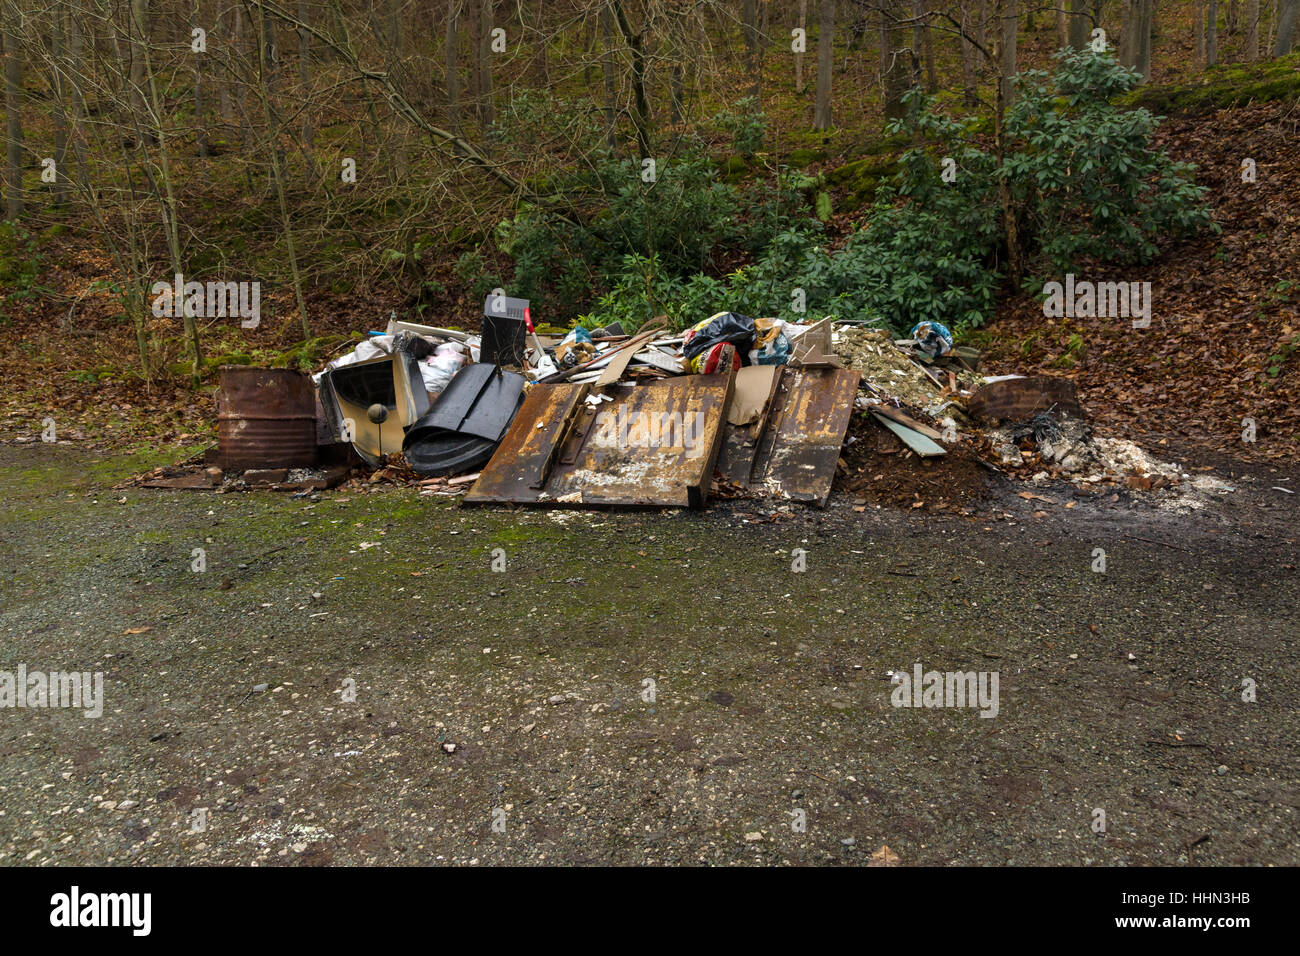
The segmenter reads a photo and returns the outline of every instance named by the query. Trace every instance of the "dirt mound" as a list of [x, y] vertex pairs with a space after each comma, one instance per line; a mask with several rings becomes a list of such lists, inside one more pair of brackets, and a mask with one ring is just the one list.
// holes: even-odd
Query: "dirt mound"
[[981, 460], [991, 458], [993, 453], [982, 436], [969, 435], [959, 442], [945, 444], [947, 455], [929, 458], [919, 458], [890, 432], [876, 423], [869, 412], [856, 412], [853, 418], [842, 458], [845, 465], [837, 474], [835, 488], [845, 494], [853, 496], [858, 506], [881, 505], [933, 512], [963, 513], [971, 511], [989, 495], [994, 474]]

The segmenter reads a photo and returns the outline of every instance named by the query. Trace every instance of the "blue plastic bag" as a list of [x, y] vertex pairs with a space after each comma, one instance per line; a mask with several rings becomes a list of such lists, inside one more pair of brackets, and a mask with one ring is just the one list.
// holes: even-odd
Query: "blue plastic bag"
[[909, 337], [917, 342], [916, 349], [933, 358], [941, 356], [951, 351], [954, 345], [952, 334], [943, 324], [931, 321], [925, 321], [917, 324], [912, 330]]

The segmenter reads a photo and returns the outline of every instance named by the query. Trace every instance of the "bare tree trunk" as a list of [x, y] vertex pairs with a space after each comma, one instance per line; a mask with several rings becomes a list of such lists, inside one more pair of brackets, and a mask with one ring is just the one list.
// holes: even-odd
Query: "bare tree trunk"
[[[1069, 0], [1068, 35], [1068, 45], [1077, 50], [1082, 50], [1087, 47], [1090, 34], [1090, 21], [1085, 11], [1086, 5], [1086, 0]], [[1059, 0], [1063, 5], [1067, 0]]]
[[149, 0], [130, 0], [130, 16], [133, 23], [130, 78], [130, 92], [132, 107], [138, 117], [142, 117], [144, 110], [143, 82], [145, 57], [143, 47], [149, 42], [150, 24]]
[[832, 71], [835, 6], [834, 0], [820, 0], [819, 17], [818, 66], [814, 123], [814, 130], [826, 130], [832, 127], [831, 83]]
[[938, 82], [934, 44], [934, 31], [930, 29], [928, 18], [931, 4], [926, 0], [916, 0], [916, 8], [918, 15], [927, 17], [921, 28], [921, 40], [926, 73], [926, 88], [928, 93], [933, 94], [938, 91]]
[[[223, 123], [232, 124], [235, 120], [235, 116], [231, 91], [231, 82], [223, 76], [223, 81], [219, 83], [220, 95], [220, 109]], [[240, 43], [242, 10], [240, 4], [234, 4], [232, 14], [232, 23], [230, 31], [229, 47], [225, 54], [228, 60], [237, 54]]]
[[537, 76], [540, 88], [545, 89], [550, 86], [549, 69], [549, 39], [550, 35], [547, 30], [545, 14], [546, 8], [546, 0], [538, 0], [537, 4], [536, 25], [534, 31], [534, 40], [537, 50], [536, 64]]
[[61, 104], [65, 115], [64, 121], [69, 133], [79, 173], [83, 178], [88, 175], [84, 141], [80, 134], [80, 125], [84, 119], [82, 99], [79, 91], [83, 67], [82, 55], [83, 43], [83, 32], [80, 12], [73, 0], [66, 0], [67, 12], [67, 33], [68, 99], [70, 103], [70, 111], [67, 103]]
[[911, 49], [915, 56], [920, 57], [923, 49], [924, 41], [924, 23], [923, 19], [924, 9], [924, 0], [911, 0], [911, 7], [910, 12], [913, 20], [911, 42]]
[[[162, 200], [166, 236], [172, 270], [177, 274], [184, 273], [179, 235], [178, 208], [174, 192], [164, 120], [164, 106], [151, 65], [148, 42], [141, 42], [139, 51], [142, 57], [142, 78], [147, 87], [152, 117], [158, 124], [149, 137], [157, 144], [159, 169], [162, 182]], [[197, 387], [201, 380], [202, 364], [202, 352], [197, 322], [188, 309], [182, 307], [183, 327], [191, 354], [191, 369], [192, 383]], [[146, 25], [137, 20], [134, 26], [138, 37], [146, 36]], [[135, 4], [132, 9], [133, 17], [142, 10], [145, 4]]]
[[[999, 202], [1007, 247], [1009, 274], [1014, 285], [1019, 285], [1023, 270], [1018, 230], [1007, 178], [1002, 175], [997, 175]], [[993, 57], [1000, 65], [1000, 74], [1005, 74], [1006, 54], [1001, 48], [1009, 33], [1014, 38], [1016, 17], [1014, 13], [1016, 0], [995, 0], [994, 14], [1000, 28], [995, 33]], [[994, 152], [999, 171], [1003, 168], [1006, 150], [1004, 120], [1007, 104], [1004, 98], [1007, 87], [1004, 75], [1000, 75], [995, 88], [994, 129]], [[1009, 12], [1013, 26], [1009, 32], [1004, 25]]]
[[482, 60], [480, 54], [480, 36], [482, 20], [478, 5], [486, 0], [467, 0], [466, 17], [468, 22], [469, 72], [467, 91], [470, 101], [471, 112], [477, 120], [480, 110]]
[[906, 110], [903, 103], [904, 94], [916, 83], [913, 51], [906, 45], [901, 24], [902, 16], [901, 0], [889, 0], [880, 4], [881, 20], [881, 47], [882, 81], [884, 92], [884, 115], [890, 118], [901, 118]]
[[600, 23], [602, 46], [602, 65], [608, 147], [612, 155], [617, 153], [617, 80], [614, 56], [613, 31], [613, 15], [609, 7], [605, 6], [600, 11]]
[[961, 59], [963, 82], [963, 94], [965, 103], [970, 107], [978, 104], [976, 76], [976, 65], [978, 53], [973, 41], [974, 27], [971, 21], [970, 5], [969, 0], [963, 0], [960, 10], [961, 48]]
[[1055, 11], [1056, 19], [1056, 27], [1058, 47], [1063, 48], [1069, 46], [1069, 19], [1067, 10], [1065, 0], [1056, 0], [1056, 7]]
[[1142, 11], [1140, 20], [1136, 68], [1141, 77], [1142, 84], [1149, 82], [1151, 69], [1152, 45], [1152, 37], [1154, 22], [1154, 6], [1155, 0], [1142, 0]]
[[[795, 90], [796, 94], [802, 94], [806, 88], [803, 73], [803, 52], [795, 52]], [[799, 0], [798, 13], [798, 27], [803, 33], [806, 45], [807, 11], [808, 0]]]
[[491, 33], [493, 26], [493, 0], [480, 0], [479, 54], [480, 106], [480, 122], [485, 129], [494, 122], [493, 83], [490, 62], [492, 54], [491, 47]]
[[64, 5], [60, 4], [52, 10], [51, 37], [51, 59], [54, 66], [51, 78], [51, 92], [55, 100], [53, 115], [55, 130], [54, 158], [55, 162], [55, 179], [53, 187], [53, 199], [55, 206], [62, 207], [68, 202], [68, 181], [65, 167], [69, 130], [67, 111], [67, 89], [65, 81], [66, 71], [71, 64], [66, 54], [65, 23]]
[[457, 27], [460, 14], [460, 0], [448, 0], [448, 7], [444, 46], [445, 79], [448, 104], [447, 119], [450, 128], [459, 132], [459, 89], [458, 44]]
[[761, 92], [758, 62], [758, 0], [744, 0], [742, 8], [742, 31], [745, 50], [745, 68], [750, 81], [750, 96], [758, 100]]
[[1002, 91], [1001, 96], [1004, 106], [1009, 107], [1014, 104], [1015, 97], [1014, 78], [1016, 73], [1017, 53], [1018, 0], [1003, 0], [1004, 9], [1001, 18], [1001, 27], [999, 80]]
[[[206, 184], [210, 185], [210, 175], [207, 161], [209, 153], [206, 121], [204, 111], [202, 65], [207, 56], [191, 55], [193, 63], [193, 102], [196, 144], [200, 160], [201, 173]], [[200, 11], [199, 0], [192, 0], [190, 23], [191, 39], [193, 29], [200, 26]]]
[[[407, 80], [406, 66], [402, 56], [403, 42], [399, 5], [400, 0], [385, 0], [385, 22], [382, 33], [388, 49], [388, 59], [391, 71], [398, 83], [403, 83]], [[409, 163], [406, 130], [405, 125], [399, 124], [390, 133], [391, 138], [396, 139], [392, 149], [393, 160], [391, 182], [401, 182], [407, 179]], [[302, 28], [309, 26], [304, 23]]]
[[1123, 0], [1123, 6], [1119, 52], [1119, 61], [1121, 65], [1130, 68], [1134, 68], [1136, 64], [1139, 44], [1139, 36], [1142, 19], [1142, 0]]
[[1204, 68], [1206, 64], [1205, 59], [1206, 44], [1205, 25], [1205, 0], [1192, 0], [1192, 17], [1193, 25], [1194, 57], [1196, 65], [1200, 68]]
[[684, 69], [680, 60], [672, 63], [670, 82], [670, 121], [675, 126], [680, 125], [683, 121]]
[[1300, 0], [1280, 0], [1278, 5], [1277, 28], [1274, 50], [1274, 57], [1280, 57], [1289, 53], [1292, 48], [1293, 36], [1300, 11]]
[[293, 286], [300, 316], [301, 330], [305, 340], [311, 337], [310, 328], [292, 227], [289, 215], [284, 182], [285, 175], [282, 152], [278, 147], [279, 131], [280, 126], [277, 112], [272, 101], [274, 65], [268, 54], [271, 47], [269, 24], [265, 17], [265, 12], [259, 2], [258, 14], [262, 22], [263, 43], [259, 44], [259, 61], [258, 65], [259, 83], [268, 135], [272, 171], [286, 244]]
[[[307, 0], [298, 0], [298, 16], [303, 24], [297, 31], [298, 43], [299, 77], [303, 102], [307, 101], [310, 95], [311, 85], [311, 35], [307, 26], [310, 22]], [[306, 148], [311, 151], [314, 147], [314, 130], [309, 109], [304, 109], [302, 135]]]
[[649, 101], [646, 92], [646, 62], [645, 39], [644, 34], [634, 32], [623, 8], [622, 0], [613, 0], [614, 21], [630, 51], [630, 59], [633, 99], [633, 122], [641, 159], [652, 158], [652, 141], [650, 129]]
[[1217, 30], [1218, 10], [1218, 0], [1208, 0], [1207, 17], [1205, 24], [1205, 62], [1207, 67], [1212, 67], [1217, 64], [1218, 54], [1218, 34]]
[[16, 3], [5, 1], [3, 24], [5, 108], [6, 122], [6, 216], [14, 221], [22, 215], [24, 207], [22, 176], [23, 132], [21, 123], [22, 69], [22, 49], [18, 39], [22, 32], [22, 15]]
[[878, 7], [879, 13], [879, 75], [882, 83], [891, 66], [892, 58], [892, 44], [890, 36], [890, 27], [889, 8], [891, 0], [882, 0]]
[[1246, 15], [1246, 59], [1250, 62], [1258, 62], [1260, 55], [1260, 35], [1259, 31], [1260, 11], [1260, 0], [1247, 0]]

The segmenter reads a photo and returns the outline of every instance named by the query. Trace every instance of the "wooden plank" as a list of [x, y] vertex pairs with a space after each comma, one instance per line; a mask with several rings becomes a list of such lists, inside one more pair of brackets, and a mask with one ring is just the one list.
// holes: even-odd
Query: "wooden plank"
[[947, 454], [947, 451], [923, 434], [888, 418], [873, 409], [873, 414], [876, 420], [891, 431], [920, 457], [933, 457]]
[[661, 349], [652, 347], [638, 351], [633, 360], [634, 363], [647, 365], [657, 369], [674, 375], [683, 373], [683, 365], [680, 359]]
[[657, 332], [644, 332], [626, 343], [605, 368], [596, 382], [597, 388], [612, 385], [620, 380], [633, 356], [643, 349], [655, 336]]
[[918, 432], [936, 441], [943, 441], [943, 433], [927, 425], [916, 420], [897, 409], [887, 405], [871, 406], [872, 411], [891, 419], [899, 424]]
[[791, 371], [783, 365], [773, 377], [770, 384], [771, 390], [766, 403], [756, 420], [739, 426], [728, 423], [718, 461], [717, 470], [725, 479], [735, 485], [748, 486], [751, 480], [759, 447], [765, 434], [769, 421], [779, 415], [777, 404], [784, 401], [785, 392], [778, 398], [783, 376]]

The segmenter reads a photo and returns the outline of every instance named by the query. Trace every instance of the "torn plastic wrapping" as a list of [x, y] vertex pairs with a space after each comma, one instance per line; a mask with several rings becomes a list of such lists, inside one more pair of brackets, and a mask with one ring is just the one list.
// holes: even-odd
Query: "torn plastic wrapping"
[[445, 343], [436, 348], [435, 353], [421, 361], [420, 370], [426, 390], [434, 397], [447, 388], [453, 377], [471, 360], [469, 348], [461, 343]]

